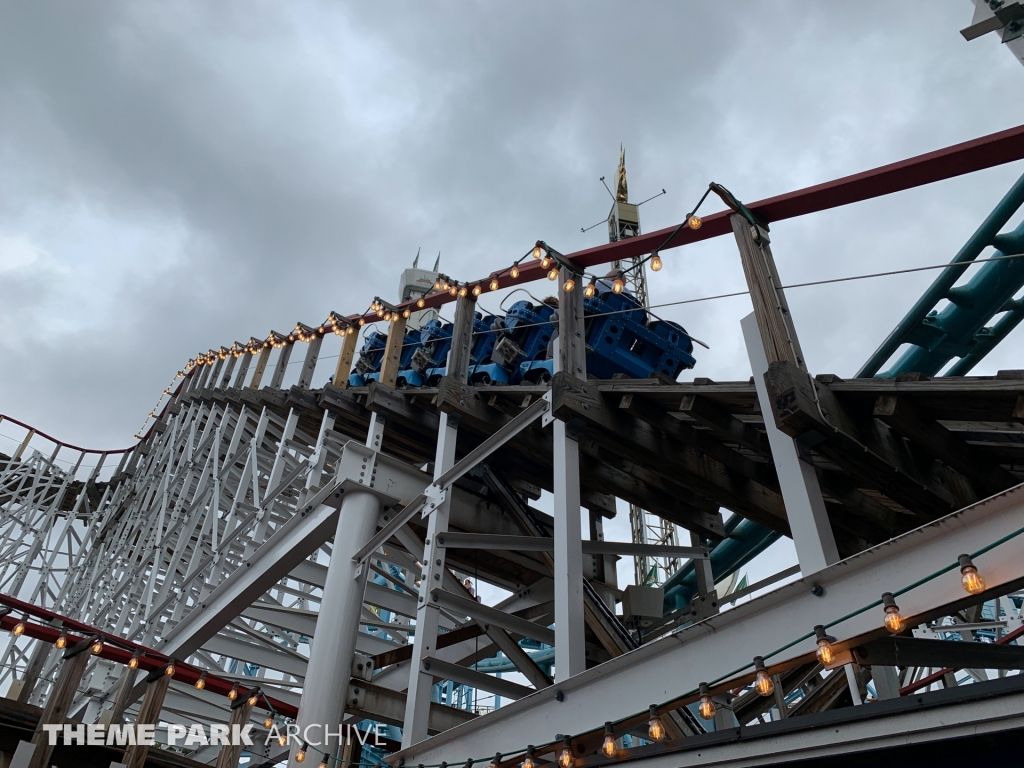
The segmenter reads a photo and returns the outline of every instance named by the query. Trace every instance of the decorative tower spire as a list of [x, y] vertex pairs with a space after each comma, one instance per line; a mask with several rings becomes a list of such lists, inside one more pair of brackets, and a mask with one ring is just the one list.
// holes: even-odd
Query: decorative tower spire
[[624, 148], [620, 145], [620, 158], [618, 167], [616, 173], [616, 187], [615, 198], [617, 202], [628, 202], [628, 190], [625, 161]]

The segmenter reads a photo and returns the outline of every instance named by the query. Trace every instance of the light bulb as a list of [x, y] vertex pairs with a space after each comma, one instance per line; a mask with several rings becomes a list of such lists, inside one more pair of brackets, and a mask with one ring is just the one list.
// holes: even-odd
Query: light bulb
[[651, 270], [656, 272], [661, 270], [663, 266], [662, 260], [660, 256], [657, 252], [653, 252], [650, 262]]
[[[347, 330], [347, 334], [349, 335], [353, 335], [357, 332], [354, 326], [350, 326]], [[361, 327], [363, 324], [363, 320], [360, 319], [359, 324]]]
[[527, 752], [522, 763], [522, 768], [535, 768], [535, 764], [534, 755], [535, 748], [532, 744], [527, 747]]
[[264, 727], [270, 729], [273, 725], [273, 719], [270, 715], [265, 719], [264, 723]]
[[472, 292], [473, 296], [477, 296], [481, 295], [482, 291], [482, 289], [480, 285], [474, 285], [472, 289]]
[[696, 230], [700, 228], [702, 224], [702, 219], [694, 214], [690, 214], [687, 220], [687, 224], [691, 230]]
[[204, 671], [194, 685], [195, 689], [202, 690], [206, 687], [206, 681], [207, 673]]
[[442, 283], [440, 279], [439, 279], [435, 281], [434, 285], [434, 289], [438, 291], [442, 290]]
[[417, 308], [423, 308], [425, 305], [425, 299], [421, 298], [417, 300], [416, 304]]
[[545, 257], [541, 259], [541, 268], [547, 269], [553, 261], [549, 257], [545, 256]]
[[278, 742], [279, 746], [285, 746], [287, 742], [287, 738], [284, 734], [280, 734], [278, 738]]
[[899, 612], [899, 609], [894, 600], [892, 594], [887, 592], [882, 595], [882, 599], [884, 608], [884, 623], [887, 630], [895, 634], [900, 632], [904, 629], [905, 623]]
[[584, 288], [584, 296], [588, 298], [593, 297], [596, 293], [596, 286], [593, 280]]
[[546, 256], [546, 251], [542, 246], [538, 244], [532, 251], [533, 258], [537, 259], [541, 259]]
[[711, 696], [707, 683], [701, 683], [699, 687], [700, 697], [698, 707], [698, 713], [700, 717], [706, 720], [710, 720], [714, 718], [716, 708]]
[[563, 286], [563, 290], [568, 293], [568, 292], [572, 292], [575, 286], [575, 281], [571, 278], [564, 282]]
[[658, 708], [656, 705], [651, 705], [649, 711], [648, 734], [649, 739], [653, 741], [660, 741], [665, 738], [666, 733], [664, 725], [659, 715]]
[[322, 332], [323, 334], [325, 329], [323, 325], [318, 328], [318, 332], [322, 334]]
[[754, 664], [756, 672], [755, 688], [760, 695], [766, 697], [771, 695], [774, 690], [774, 683], [766, 670], [762, 657], [759, 656], [754, 658]]
[[558, 759], [558, 763], [561, 768], [569, 768], [574, 763], [571, 747], [571, 741], [570, 737], [566, 736], [563, 741], [563, 747]]
[[165, 675], [169, 677], [173, 677], [176, 671], [175, 665], [172, 660], [172, 662], [168, 663], [164, 671]]
[[402, 314], [403, 318], [407, 319], [410, 318], [412, 313], [410, 309], [405, 309]]
[[361, 327], [365, 325], [365, 319], [359, 317], [358, 324]]
[[816, 643], [817, 647], [816, 654], [818, 661], [827, 667], [832, 663], [834, 657], [834, 653], [829, 639], [822, 625], [817, 625], [814, 630], [816, 637]]
[[500, 752], [498, 752], [489, 764], [489, 768], [498, 768], [501, 762], [502, 756]]
[[602, 752], [605, 756], [610, 758], [616, 756], [617, 748], [612, 728], [612, 723], [609, 721], [605, 723], [604, 736], [601, 749]]
[[518, 266], [513, 266], [510, 271], [510, 275], [513, 279], [517, 279], [519, 277], [520, 273]]
[[302, 746], [298, 752], [295, 757], [296, 762], [304, 762], [306, 755], [307, 746], [304, 742]]
[[54, 644], [55, 648], [60, 649], [64, 649], [67, 645], [68, 641], [68, 637], [66, 633], [62, 633], [55, 641]]
[[234, 701], [238, 696], [238, 692], [237, 685], [236, 683], [227, 694], [229, 700]]
[[255, 706], [258, 702], [258, 693], [254, 693], [247, 699], [247, 704], [250, 706]]
[[17, 623], [12, 630], [12, 634], [17, 637], [23, 635], [26, 629], [26, 622], [23, 620]]
[[454, 285], [453, 285], [448, 288], [449, 295], [453, 296], [453, 297], [457, 295], [458, 291], [458, 288]]
[[959, 563], [961, 567], [961, 581], [962, 585], [967, 592], [971, 594], [978, 594], [986, 590], [986, 584], [984, 579], [980, 574], [969, 556], [967, 554], [959, 556]]
[[559, 268], [553, 268], [547, 273], [547, 278], [552, 281], [557, 279], [559, 275]]
[[464, 285], [459, 290], [458, 294], [460, 297], [464, 297], [468, 295], [468, 287]]
[[94, 655], [98, 655], [103, 652], [104, 645], [101, 639], [96, 638], [98, 639], [94, 640], [91, 646], [91, 651]]
[[321, 759], [321, 761], [320, 765], [323, 766], [327, 766], [328, 764], [329, 758], [329, 754], [325, 753], [324, 753]]
[[133, 670], [138, 668], [139, 664], [139, 654], [135, 653], [131, 658], [128, 663], [128, 668]]
[[496, 291], [499, 287], [499, 282], [497, 278], [490, 280], [489, 287], [491, 291]]
[[612, 289], [613, 293], [617, 294], [621, 294], [625, 287], [625, 283], [621, 277], [618, 277], [613, 280]]

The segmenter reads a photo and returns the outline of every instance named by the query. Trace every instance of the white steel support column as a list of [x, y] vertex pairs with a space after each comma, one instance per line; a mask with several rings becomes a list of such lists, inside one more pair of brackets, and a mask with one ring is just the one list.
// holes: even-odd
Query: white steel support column
[[[416, 613], [416, 627], [406, 704], [402, 740], [403, 748], [427, 738], [433, 674], [422, 670], [422, 659], [435, 655], [440, 606], [429, 599], [430, 591], [443, 585], [445, 570], [445, 548], [436, 545], [437, 534], [447, 532], [450, 510], [450, 494], [446, 494], [445, 499], [430, 513], [424, 545], [424, 567]], [[437, 446], [434, 475], [436, 479], [454, 464], [458, 422], [453, 415], [442, 413]]]
[[764, 379], [768, 366], [761, 335], [753, 312], [740, 321], [760, 406], [764, 417], [766, 429], [802, 574], [806, 576], [819, 571], [840, 559], [814, 467], [800, 459], [798, 447], [794, 439], [780, 431], [776, 426]]
[[[330, 563], [327, 573], [306, 675], [297, 720], [301, 732], [313, 724], [320, 727], [310, 729], [309, 734], [323, 743], [323, 728], [329, 724], [333, 733], [340, 733], [355, 646], [363, 600], [367, 569], [360, 574], [353, 557], [374, 535], [380, 508], [379, 498], [370, 492], [352, 491], [346, 495], [342, 504]], [[289, 761], [290, 768], [298, 768], [302, 764], [295, 760], [302, 743], [292, 743]], [[326, 745], [321, 743], [320, 748], [333, 754], [341, 744], [334, 738]]]
[[[423, 553], [424, 570], [422, 575], [416, 613], [416, 625], [403, 724], [402, 744], [404, 748], [427, 738], [433, 675], [423, 669], [424, 660], [435, 655], [440, 606], [430, 599], [431, 591], [443, 587], [446, 575], [445, 549], [437, 544], [437, 535], [447, 533], [449, 520], [452, 488], [432, 510], [433, 502], [427, 505], [428, 524]], [[448, 355], [446, 376], [463, 383], [467, 381], [473, 343], [472, 330], [476, 304], [475, 297], [467, 295], [458, 297], [453, 325], [452, 344]], [[458, 434], [458, 416], [442, 413], [440, 418], [433, 476], [436, 481], [455, 464], [455, 453]]]
[[[586, 670], [581, 509], [580, 502], [579, 449], [574, 428], [565, 422], [556, 419], [553, 424], [554, 547], [555, 629], [555, 682], [561, 682]], [[565, 291], [565, 283], [570, 279], [580, 281], [580, 277], [563, 266], [560, 277], [559, 308], [559, 330], [554, 358], [556, 370], [586, 381], [586, 369], [582, 290]]]

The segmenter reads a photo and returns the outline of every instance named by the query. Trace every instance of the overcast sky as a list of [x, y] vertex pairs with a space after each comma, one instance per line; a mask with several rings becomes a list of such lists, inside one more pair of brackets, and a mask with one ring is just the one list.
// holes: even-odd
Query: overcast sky
[[[566, 253], [604, 241], [604, 228], [579, 233], [606, 214], [609, 200], [597, 177], [613, 175], [620, 142], [626, 146], [632, 199], [669, 192], [641, 209], [646, 232], [679, 222], [712, 179], [749, 202], [1024, 123], [1024, 71], [993, 35], [967, 44], [957, 32], [970, 23], [973, 7], [967, 0], [900, 2], [447, 3], [229, 2], [204, 3], [10, 2], [0, 4], [0, 411], [73, 443], [104, 448], [126, 446], [177, 369], [198, 352], [339, 313], [362, 311], [375, 293], [389, 298], [419, 246], [455, 278], [474, 279], [510, 262], [541, 237]], [[890, 197], [773, 226], [773, 247], [784, 281], [809, 280], [947, 261], [1022, 171], [1019, 163]], [[852, 375], [936, 273], [791, 291], [790, 302], [811, 371]], [[724, 238], [671, 252], [650, 286], [655, 303], [745, 288], [734, 241]], [[749, 377], [738, 321], [751, 310], [745, 296], [664, 311], [709, 344], [691, 374], [725, 380]], [[1019, 329], [976, 372], [1024, 366]]]

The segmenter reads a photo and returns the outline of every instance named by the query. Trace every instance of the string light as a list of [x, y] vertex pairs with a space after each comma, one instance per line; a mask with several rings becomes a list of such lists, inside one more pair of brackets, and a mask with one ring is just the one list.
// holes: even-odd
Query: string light
[[754, 659], [754, 664], [756, 672], [755, 687], [758, 693], [762, 696], [766, 697], [772, 695], [774, 688], [774, 682], [768, 674], [762, 657], [757, 655]]
[[569, 277], [563, 284], [563, 290], [568, 293], [568, 292], [572, 292], [575, 286], [575, 280]]
[[134, 670], [139, 667], [140, 658], [140, 654], [136, 651], [131, 658], [128, 663], [128, 668]]
[[322, 757], [320, 765], [324, 766], [328, 765], [329, 755], [328, 753], [324, 753]]
[[614, 280], [612, 286], [612, 291], [616, 294], [620, 294], [624, 291], [625, 283], [621, 276], [617, 276]]
[[264, 722], [264, 727], [268, 729], [272, 727], [274, 722], [273, 717], [268, 715]]
[[239, 695], [237, 683], [233, 685], [233, 686], [228, 693], [227, 696], [229, 700], [234, 701]]
[[557, 279], [559, 275], [559, 268], [553, 268], [547, 273], [547, 278], [552, 281]]
[[359, 318], [358, 321], [358, 325], [361, 327], [365, 325], [365, 319], [363, 318]]
[[700, 717], [706, 720], [710, 720], [714, 718], [716, 708], [711, 696], [708, 683], [700, 683], [699, 688], [699, 696], [698, 713]]
[[687, 215], [687, 224], [690, 229], [695, 231], [701, 227], [702, 221], [700, 217], [692, 213]]
[[306, 755], [307, 746], [306, 742], [303, 742], [301, 747], [295, 757], [296, 762], [304, 762]]
[[481, 295], [482, 291], [481, 285], [477, 284], [472, 287], [472, 295], [476, 297]]
[[434, 290], [439, 291], [443, 290], [443, 286], [442, 281], [439, 277], [437, 280], [436, 278], [434, 285]]
[[25, 620], [23, 619], [17, 623], [12, 630], [12, 634], [16, 637], [19, 637], [23, 635], [25, 631], [27, 626]]
[[518, 266], [513, 266], [510, 271], [510, 275], [513, 279], [517, 279], [519, 277], [520, 273]]
[[207, 672], [203, 671], [193, 686], [199, 690], [203, 690], [206, 686]]
[[259, 690], [257, 687], [251, 694], [246, 703], [251, 707], [255, 706], [258, 702], [259, 698]]
[[532, 251], [532, 255], [534, 259], [541, 259], [545, 257], [547, 253], [545, 249], [538, 243]]
[[495, 755], [489, 765], [489, 768], [499, 768], [502, 758], [502, 754], [499, 752], [495, 754]]
[[660, 717], [657, 705], [651, 705], [649, 709], [648, 734], [649, 739], [653, 741], [660, 741], [664, 739], [666, 735], [665, 727]]
[[829, 639], [822, 625], [816, 625], [814, 629], [817, 647], [816, 654], [818, 661], [827, 667], [832, 663], [834, 657], [834, 653]]
[[465, 297], [468, 295], [469, 291], [467, 286], [464, 285], [459, 289], [458, 294], [461, 297]]
[[412, 313], [410, 309], [406, 308], [408, 309], [403, 310], [402, 314], [403, 318], [408, 319], [410, 318]]
[[176, 670], [175, 662], [172, 658], [168, 663], [165, 668], [164, 673], [167, 677], [174, 677]]
[[535, 768], [535, 762], [534, 757], [535, 749], [534, 745], [528, 745], [526, 755], [522, 763], [522, 768]]
[[958, 559], [961, 573], [961, 584], [967, 592], [973, 595], [979, 594], [986, 589], [986, 584], [984, 579], [979, 573], [977, 568], [967, 554], [960, 555]]
[[612, 724], [610, 721], [606, 721], [604, 731], [604, 736], [601, 749], [604, 755], [610, 758], [615, 756], [617, 752], [617, 748], [613, 733]]
[[563, 740], [563, 747], [558, 759], [558, 763], [561, 768], [570, 768], [574, 761], [573, 759], [571, 747], [571, 739], [569, 736], [565, 736]]
[[458, 289], [456, 285], [451, 285], [448, 290], [449, 295], [453, 297], [457, 295], [458, 291]]
[[585, 288], [584, 291], [584, 296], [588, 298], [593, 297], [596, 293], [596, 278], [591, 278], [591, 280]]
[[285, 734], [280, 734], [278, 738], [278, 742], [279, 746], [285, 746], [287, 742], [287, 738]]
[[103, 652], [104, 645], [103, 640], [97, 637], [94, 640], [91, 645], [91, 651], [93, 655], [98, 655]]
[[58, 649], [58, 650], [66, 648], [68, 642], [68, 638], [67, 634], [62, 632], [54, 642], [54, 647]]
[[662, 260], [658, 252], [654, 251], [652, 254], [650, 261], [650, 266], [652, 271], [656, 272], [661, 270], [663, 266]]
[[899, 612], [899, 608], [895, 602], [892, 594], [888, 592], [882, 594], [882, 598], [884, 609], [884, 623], [887, 630], [895, 634], [901, 632], [905, 626], [905, 621]]
[[547, 269], [551, 265], [552, 261], [547, 255], [541, 259], [540, 263], [542, 268]]
[[500, 284], [497, 278], [490, 279], [489, 288], [491, 291], [495, 291], [499, 289]]

